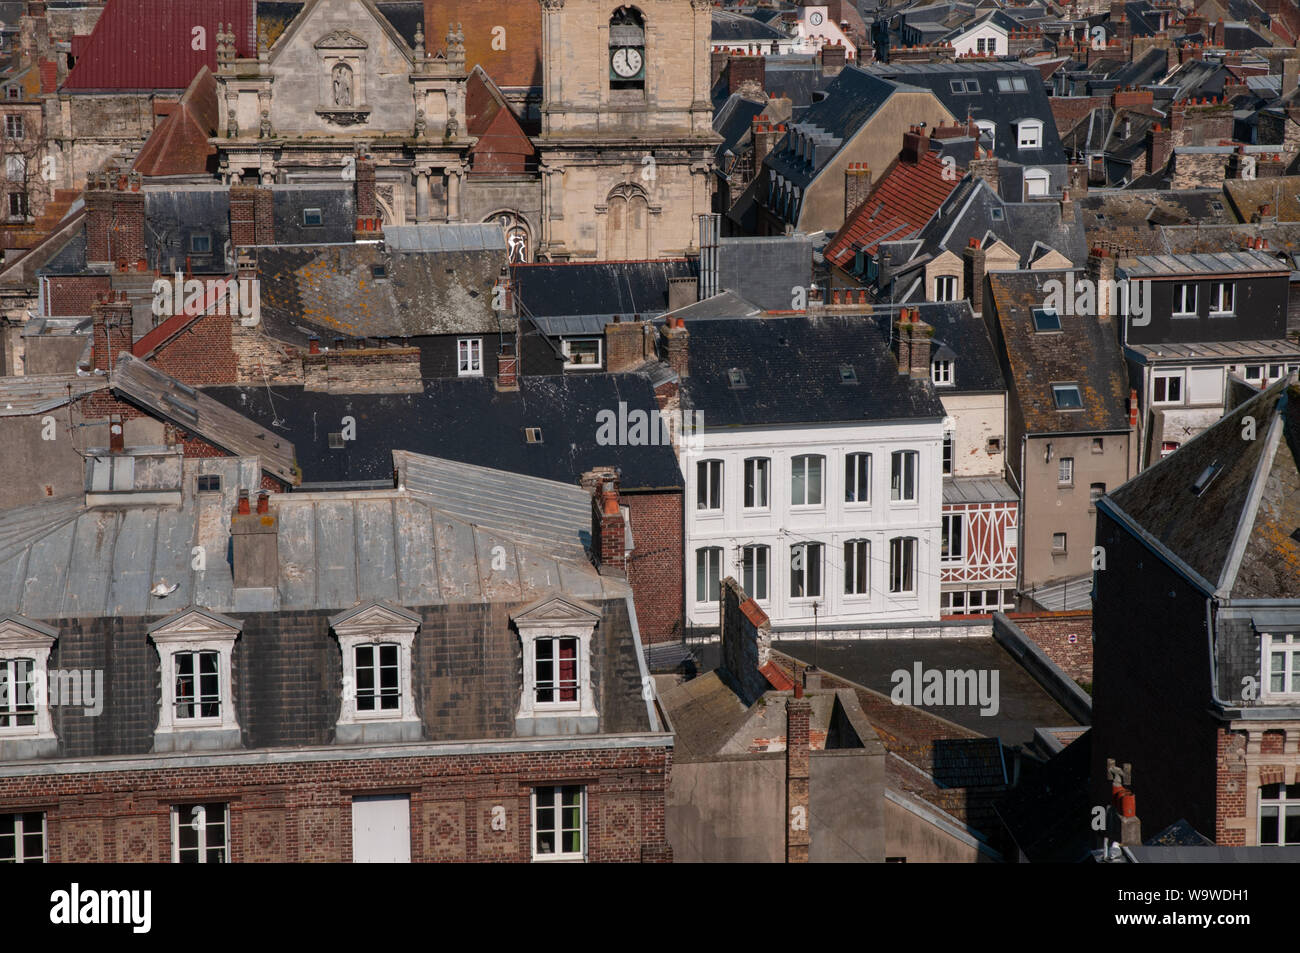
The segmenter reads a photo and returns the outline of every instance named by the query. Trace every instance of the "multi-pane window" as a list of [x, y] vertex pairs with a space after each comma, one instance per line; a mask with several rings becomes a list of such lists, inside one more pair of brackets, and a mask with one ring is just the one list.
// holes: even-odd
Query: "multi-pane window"
[[534, 859], [566, 858], [579, 859], [585, 855], [585, 788], [579, 785], [536, 787], [533, 794]]
[[1179, 448], [1180, 443], [1176, 441], [1162, 441], [1161, 456], [1162, 459], [1175, 451]]
[[35, 726], [36, 718], [35, 693], [33, 689], [34, 673], [34, 661], [26, 658], [0, 659], [0, 729]]
[[28, 197], [24, 192], [11, 192], [9, 195], [9, 218], [23, 218], [27, 217], [29, 208]]
[[933, 383], [937, 385], [950, 385], [953, 383], [952, 372], [952, 360], [949, 359], [933, 360], [931, 366]]
[[890, 593], [910, 593], [916, 590], [916, 557], [917, 539], [913, 537], [896, 537], [890, 540]]
[[1183, 382], [1183, 371], [1173, 371], [1171, 372], [1156, 372], [1153, 376], [1153, 403], [1160, 404], [1179, 404], [1183, 402], [1182, 388]]
[[823, 505], [823, 469], [824, 457], [817, 455], [800, 455], [792, 459], [791, 500], [792, 505]]
[[914, 451], [896, 451], [891, 454], [891, 501], [912, 501], [916, 500], [918, 452]]
[[1173, 315], [1177, 317], [1195, 316], [1197, 312], [1197, 287], [1195, 283], [1185, 282], [1174, 284]]
[[458, 359], [458, 376], [479, 376], [483, 375], [482, 356], [482, 338], [460, 338], [457, 343]]
[[1230, 315], [1234, 313], [1234, 306], [1235, 298], [1233, 282], [1220, 281], [1212, 283], [1210, 287], [1210, 315]]
[[602, 360], [602, 340], [598, 338], [582, 338], [580, 339], [563, 339], [562, 344], [562, 351], [565, 356], [565, 369], [600, 367]]
[[228, 805], [224, 803], [174, 805], [172, 812], [172, 860], [177, 863], [229, 863], [228, 814]]
[[45, 852], [45, 816], [41, 811], [15, 814], [0, 814], [0, 863], [44, 863], [46, 859]]
[[869, 453], [850, 453], [845, 456], [845, 502], [852, 503], [870, 503], [871, 463], [872, 459]]
[[11, 140], [21, 140], [25, 138], [25, 134], [24, 117], [20, 114], [6, 114], [5, 119], [5, 138]]
[[744, 461], [744, 508], [766, 509], [768, 505], [770, 462], [769, 458], [749, 458]]
[[941, 560], [945, 562], [961, 562], [964, 558], [964, 516], [960, 514], [946, 514], [942, 516], [941, 551]]
[[742, 548], [742, 575], [745, 592], [752, 598], [765, 601], [768, 597], [769, 563], [770, 549], [766, 545], [749, 545]]
[[1264, 365], [1249, 365], [1245, 367], [1244, 378], [1249, 382], [1262, 382], [1264, 377]]
[[948, 302], [957, 300], [957, 276], [942, 275], [935, 278], [934, 302]]
[[942, 454], [942, 472], [945, 476], [953, 474], [953, 449], [954, 435], [951, 431], [943, 433]]
[[26, 174], [26, 157], [20, 154], [11, 154], [5, 157], [5, 168], [6, 178], [12, 183], [21, 183], [25, 180]]
[[703, 460], [697, 462], [696, 485], [697, 510], [720, 510], [722, 506], [723, 476], [723, 460]]
[[823, 548], [821, 543], [800, 543], [790, 547], [790, 594], [792, 598], [819, 598], [822, 594], [821, 580]]
[[1292, 634], [1273, 634], [1265, 637], [1265, 654], [1267, 670], [1267, 694], [1300, 694], [1300, 635]]
[[215, 651], [177, 652], [174, 656], [175, 674], [175, 710], [177, 719], [218, 718], [221, 714], [220, 654]]
[[705, 547], [696, 550], [696, 602], [717, 602], [720, 597], [720, 581], [723, 550], [719, 547]]
[[535, 686], [536, 700], [538, 704], [579, 703], [579, 639], [575, 637], [537, 638], [535, 645]]
[[844, 591], [846, 595], [867, 595], [870, 591], [870, 543], [866, 540], [849, 540], [844, 543]]
[[1072, 485], [1074, 478], [1074, 461], [1073, 457], [1060, 457], [1058, 460], [1058, 485]]
[[358, 644], [355, 649], [356, 704], [358, 712], [390, 711], [399, 709], [401, 700], [400, 677], [400, 647], [396, 643]]
[[1300, 784], [1284, 785], [1279, 782], [1259, 787], [1259, 846], [1272, 846], [1300, 845]]

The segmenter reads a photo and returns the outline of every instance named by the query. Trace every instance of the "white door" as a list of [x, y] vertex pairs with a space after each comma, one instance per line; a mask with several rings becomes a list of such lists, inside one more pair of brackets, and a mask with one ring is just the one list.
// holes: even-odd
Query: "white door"
[[359, 796], [352, 799], [353, 821], [353, 858], [355, 863], [410, 863], [410, 796]]

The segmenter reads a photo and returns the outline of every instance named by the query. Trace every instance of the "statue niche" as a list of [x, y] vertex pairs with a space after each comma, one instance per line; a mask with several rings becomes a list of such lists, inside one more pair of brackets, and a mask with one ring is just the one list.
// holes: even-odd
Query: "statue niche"
[[333, 104], [336, 109], [351, 109], [354, 103], [353, 86], [353, 73], [351, 67], [343, 63], [338, 63], [333, 68], [332, 74], [333, 88]]

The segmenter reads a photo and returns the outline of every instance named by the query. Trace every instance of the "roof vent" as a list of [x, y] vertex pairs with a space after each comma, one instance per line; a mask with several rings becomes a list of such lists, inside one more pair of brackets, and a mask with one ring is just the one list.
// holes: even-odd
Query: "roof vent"
[[543, 442], [542, 431], [541, 427], [526, 427], [525, 432], [526, 444], [539, 444]]
[[1192, 487], [1193, 492], [1198, 496], [1202, 495], [1221, 470], [1222, 468], [1218, 461], [1215, 461], [1206, 468], [1195, 481]]

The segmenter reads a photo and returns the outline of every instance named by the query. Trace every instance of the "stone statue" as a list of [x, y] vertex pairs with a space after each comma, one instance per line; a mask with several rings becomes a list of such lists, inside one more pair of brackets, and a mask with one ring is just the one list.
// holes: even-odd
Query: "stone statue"
[[347, 108], [353, 106], [352, 81], [351, 69], [345, 64], [340, 63], [333, 68], [333, 83], [334, 105], [341, 108]]
[[418, 108], [415, 123], [415, 138], [422, 138], [425, 134], [427, 126], [424, 110]]
[[458, 136], [459, 124], [457, 118], [457, 112], [454, 107], [449, 110], [449, 117], [446, 126], [446, 136], [453, 139]]
[[271, 122], [269, 116], [269, 111], [263, 110], [261, 114], [260, 133], [260, 138], [273, 138], [273, 131]]

